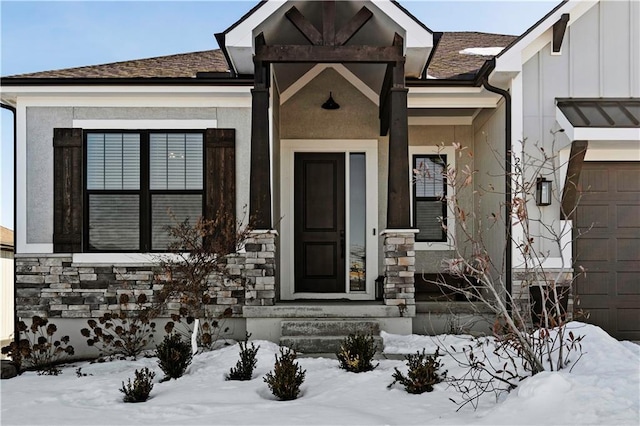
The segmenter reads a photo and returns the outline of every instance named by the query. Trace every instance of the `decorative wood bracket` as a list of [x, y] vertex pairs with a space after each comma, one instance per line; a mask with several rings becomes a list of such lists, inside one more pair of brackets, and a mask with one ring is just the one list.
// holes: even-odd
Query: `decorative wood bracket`
[[336, 33], [335, 22], [336, 14], [335, 5], [335, 1], [323, 1], [323, 23], [322, 34], [294, 5], [285, 13], [285, 17], [291, 22], [310, 43], [315, 46], [342, 46], [348, 42], [374, 14], [364, 6]]
[[571, 15], [567, 13], [561, 15], [560, 19], [553, 25], [553, 36], [552, 51], [555, 53], [560, 53], [561, 47], [566, 30], [567, 24]]
[[570, 154], [565, 181], [562, 194], [561, 207], [561, 218], [564, 220], [572, 219], [576, 209], [578, 200], [578, 183], [588, 145], [588, 141], [573, 141], [571, 147]]

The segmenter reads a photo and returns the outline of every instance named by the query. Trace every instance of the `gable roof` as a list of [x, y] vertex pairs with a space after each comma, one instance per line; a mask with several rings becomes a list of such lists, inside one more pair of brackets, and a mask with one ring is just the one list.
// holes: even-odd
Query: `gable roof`
[[[92, 79], [98, 83], [104, 79], [152, 79], [159, 78], [180, 79], [197, 78], [199, 73], [228, 73], [229, 67], [221, 50], [210, 50], [104, 64], [22, 74], [3, 77], [2, 83], [7, 84], [30, 81], [47, 84], [47, 80], [63, 79], [72, 82], [76, 79]], [[490, 56], [465, 54], [460, 53], [463, 49], [482, 47], [504, 47], [517, 38], [514, 36], [472, 32], [448, 32], [443, 34], [431, 62], [428, 73], [432, 78], [441, 79], [472, 80], [478, 71]]]
[[[254, 49], [254, 37], [262, 32], [268, 44], [283, 45], [299, 44], [302, 35], [295, 31], [288, 31], [295, 26], [286, 17], [287, 11], [295, 7], [312, 21], [314, 16], [322, 16], [322, 9], [317, 2], [301, 0], [261, 0], [260, 3], [222, 33], [216, 34], [216, 38], [227, 58], [234, 74], [245, 75], [253, 73], [254, 66], [252, 57]], [[409, 76], [420, 76], [434, 46], [434, 33], [423, 23], [410, 13], [395, 0], [368, 0], [349, 2], [336, 2], [335, 13], [339, 16], [348, 16], [357, 12], [359, 8], [366, 7], [377, 18], [369, 21], [358, 32], [358, 37], [364, 37], [375, 46], [383, 40], [392, 40], [395, 32], [400, 34], [404, 39], [405, 65], [405, 73]]]

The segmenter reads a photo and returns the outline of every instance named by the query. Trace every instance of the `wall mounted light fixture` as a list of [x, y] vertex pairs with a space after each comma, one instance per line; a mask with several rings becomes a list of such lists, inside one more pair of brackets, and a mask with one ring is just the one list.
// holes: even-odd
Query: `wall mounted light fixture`
[[334, 99], [332, 97], [332, 93], [331, 91], [328, 99], [322, 106], [323, 109], [330, 110], [335, 110], [340, 108], [340, 105], [334, 101]]
[[538, 177], [536, 184], [536, 206], [549, 206], [552, 202], [552, 182], [548, 180], [543, 177]]

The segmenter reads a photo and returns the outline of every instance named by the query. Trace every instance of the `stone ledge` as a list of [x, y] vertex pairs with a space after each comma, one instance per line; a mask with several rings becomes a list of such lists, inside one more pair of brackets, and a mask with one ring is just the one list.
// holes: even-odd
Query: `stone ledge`
[[402, 316], [399, 307], [379, 304], [352, 304], [346, 303], [332, 305], [298, 304], [291, 306], [282, 305], [266, 306], [243, 306], [243, 317], [248, 318], [332, 318], [336, 319], [359, 318], [382, 318], [405, 317], [414, 317], [416, 312], [415, 305], [407, 306]]

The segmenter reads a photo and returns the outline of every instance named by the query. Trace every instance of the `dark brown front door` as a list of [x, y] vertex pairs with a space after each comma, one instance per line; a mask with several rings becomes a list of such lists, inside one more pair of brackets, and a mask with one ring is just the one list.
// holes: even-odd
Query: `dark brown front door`
[[294, 202], [295, 292], [341, 293], [345, 290], [345, 153], [295, 153], [294, 170]]
[[578, 265], [585, 268], [586, 275], [578, 277], [576, 283], [577, 308], [589, 315], [586, 321], [600, 326], [613, 336], [620, 339], [640, 340], [640, 162], [585, 162], [580, 177], [580, 187], [583, 191], [576, 213], [574, 228], [578, 231], [574, 247], [574, 254]]

